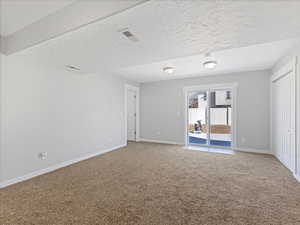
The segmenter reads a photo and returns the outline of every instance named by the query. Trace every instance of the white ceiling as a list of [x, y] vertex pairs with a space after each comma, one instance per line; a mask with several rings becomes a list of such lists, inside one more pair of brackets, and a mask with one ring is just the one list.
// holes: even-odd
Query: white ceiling
[[0, 0], [1, 8], [1, 21], [0, 26], [1, 24], [0, 35], [2, 36], [6, 36], [11, 34], [39, 20], [47, 16], [52, 13], [61, 9], [75, 1], [76, 0]]
[[[199, 65], [203, 54], [209, 51], [214, 52], [220, 63], [214, 73], [233, 72], [243, 70], [250, 70], [270, 67], [287, 49], [294, 45], [294, 40], [263, 45], [270, 42], [300, 38], [300, 1], [277, 0], [255, 1], [209, 1], [205, 0], [191, 1], [152, 0], [117, 14], [105, 19], [41, 44], [16, 54], [31, 54], [34, 59], [49, 66], [62, 67], [66, 65], [73, 65], [88, 73], [115, 72], [122, 76], [141, 82], [152, 81], [163, 79], [161, 75], [161, 66], [170, 63], [176, 64], [176, 72], [172, 78], [193, 76], [197, 74], [206, 74]], [[128, 27], [137, 37], [140, 42], [132, 42], [122, 36], [118, 31]]]
[[[202, 66], [205, 59], [204, 55], [197, 55], [173, 59], [142, 65], [125, 68], [115, 71], [118, 74], [127, 78], [141, 83], [162, 80], [179, 79], [189, 77], [213, 75], [222, 74], [226, 74], [234, 72], [252, 71], [259, 70], [269, 69], [283, 56], [289, 51], [293, 49], [295, 46], [300, 45], [300, 39], [291, 39], [282, 41], [272, 42], [264, 44], [255, 45], [239, 48], [229, 49], [218, 51], [213, 54], [218, 63], [217, 67], [213, 69], [206, 69]], [[162, 69], [168, 66], [173, 67], [175, 70], [173, 74], [166, 74]]]

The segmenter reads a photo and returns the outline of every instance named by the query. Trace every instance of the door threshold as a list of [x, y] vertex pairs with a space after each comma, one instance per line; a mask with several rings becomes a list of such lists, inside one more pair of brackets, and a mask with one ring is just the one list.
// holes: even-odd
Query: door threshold
[[235, 154], [235, 151], [234, 151], [230, 149], [225, 149], [213, 147], [198, 146], [194, 146], [188, 145], [190, 146], [185, 146], [184, 149], [188, 150], [192, 150], [206, 152], [218, 153], [227, 154], [231, 154], [231, 155]]

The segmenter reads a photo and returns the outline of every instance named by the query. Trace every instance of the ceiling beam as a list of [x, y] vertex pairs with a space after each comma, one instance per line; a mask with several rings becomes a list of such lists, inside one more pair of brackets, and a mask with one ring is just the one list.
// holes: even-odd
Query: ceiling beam
[[7, 55], [9, 55], [44, 42], [62, 35], [69, 32], [76, 30], [88, 25], [105, 19], [112, 16], [123, 12], [146, 2], [150, 0], [133, 0], [129, 1], [78, 1], [28, 26], [12, 34], [1, 39], [1, 50]]

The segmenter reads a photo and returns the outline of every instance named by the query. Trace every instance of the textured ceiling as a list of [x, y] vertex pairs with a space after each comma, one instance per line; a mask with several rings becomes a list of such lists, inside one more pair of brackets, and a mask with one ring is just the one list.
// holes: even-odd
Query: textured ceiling
[[[194, 55], [198, 55], [210, 51], [217, 51], [236, 48], [287, 39], [300, 37], [300, 1], [225, 1], [181, 1], [153, 0], [94, 24], [84, 27], [79, 30], [57, 38], [25, 51], [30, 53], [41, 62], [54, 66], [61, 66], [69, 64], [79, 67], [88, 72], [115, 71], [124, 68], [141, 65]], [[140, 42], [131, 42], [122, 36], [118, 31], [127, 27], [139, 38]]]
[[[287, 40], [272, 42], [244, 47], [224, 50], [214, 52], [213, 56], [218, 63], [215, 69], [206, 69], [202, 66], [205, 59], [205, 55], [196, 55], [168, 60], [147, 64], [124, 68], [115, 71], [116, 74], [126, 77], [127, 79], [134, 80], [141, 83], [162, 80], [186, 78], [187, 77], [204, 76], [222, 74], [226, 74], [234, 72], [252, 71], [259, 70], [271, 69], [279, 59], [290, 51], [296, 46], [300, 46], [300, 39], [290, 39], [292, 40]], [[174, 74], [167, 74], [163, 71], [163, 67], [174, 67]]]

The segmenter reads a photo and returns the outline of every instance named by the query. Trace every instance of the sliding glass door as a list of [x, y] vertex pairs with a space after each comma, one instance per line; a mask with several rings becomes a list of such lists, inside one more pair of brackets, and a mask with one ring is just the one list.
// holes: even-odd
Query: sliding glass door
[[193, 92], [189, 93], [188, 98], [188, 105], [189, 103], [188, 110], [188, 125], [189, 143], [192, 144], [196, 144], [207, 145], [209, 140], [208, 133], [209, 135], [208, 128], [208, 95], [208, 91], [203, 90], [205, 91]]
[[215, 146], [227, 148], [232, 146], [232, 89], [206, 89], [208, 90], [203, 90], [188, 92], [188, 113], [188, 125], [187, 129], [188, 137], [188, 144], [192, 145]]
[[216, 146], [227, 147], [231, 147], [231, 143], [232, 139], [231, 130], [232, 111], [231, 96], [232, 94], [230, 90], [215, 90], [210, 92], [210, 114], [209, 112], [210, 118], [210, 145]]

